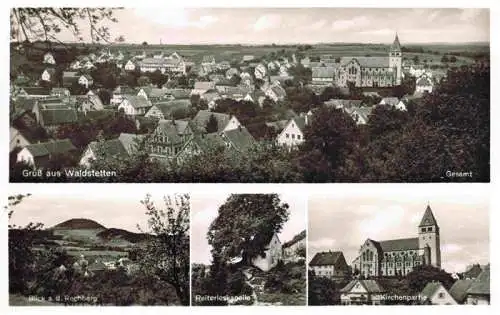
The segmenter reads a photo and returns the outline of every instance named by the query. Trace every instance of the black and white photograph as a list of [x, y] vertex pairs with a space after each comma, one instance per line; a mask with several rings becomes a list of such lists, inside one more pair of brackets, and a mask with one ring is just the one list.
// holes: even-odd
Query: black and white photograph
[[425, 194], [398, 190], [398, 194], [392, 191], [376, 197], [361, 194], [345, 196], [311, 195], [309, 200], [308, 279], [309, 305], [455, 305], [459, 304], [476, 305], [490, 305], [489, 198], [487, 193], [474, 193], [460, 194], [456, 192], [444, 194], [434, 193]]
[[221, 194], [193, 195], [192, 202], [191, 233], [191, 300], [193, 306], [216, 306], [249, 305], [265, 306], [280, 305], [306, 305], [306, 214], [307, 198], [290, 194]]
[[45, 189], [12, 193], [9, 197], [8, 263], [9, 305], [14, 306], [135, 306], [142, 305], [189, 306], [189, 195], [165, 192], [157, 189], [153, 195], [144, 187], [140, 189], [109, 191], [105, 194], [97, 190], [85, 189], [67, 193]]
[[293, 7], [185, 7], [164, 3], [162, 8], [42, 7], [15, 7], [10, 10], [9, 178], [10, 182], [229, 183], [490, 182], [490, 12], [489, 8]]

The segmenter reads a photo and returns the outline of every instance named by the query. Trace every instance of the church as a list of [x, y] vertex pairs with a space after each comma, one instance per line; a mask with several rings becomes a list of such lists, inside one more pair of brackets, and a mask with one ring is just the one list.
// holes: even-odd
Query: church
[[365, 57], [361, 56], [353, 57], [344, 57], [340, 58], [340, 62], [335, 65], [334, 78], [335, 84], [339, 87], [348, 87], [348, 83], [351, 82], [357, 87], [389, 87], [401, 85], [402, 71], [402, 53], [398, 35], [396, 34], [395, 38], [389, 50], [388, 56], [381, 56]]
[[365, 277], [396, 276], [404, 276], [411, 272], [415, 266], [424, 264], [441, 268], [440, 232], [437, 222], [429, 205], [428, 205], [418, 227], [418, 237], [378, 241], [367, 239], [360, 248], [358, 257], [352, 263], [354, 271]]

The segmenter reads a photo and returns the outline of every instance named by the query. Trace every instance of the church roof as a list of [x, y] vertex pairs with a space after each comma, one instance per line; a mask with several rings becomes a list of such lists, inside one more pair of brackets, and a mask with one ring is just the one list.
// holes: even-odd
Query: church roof
[[401, 239], [387, 240], [378, 242], [382, 251], [384, 252], [399, 251], [417, 249], [419, 249], [419, 239], [417, 238], [404, 238], [406, 239]]
[[429, 205], [428, 205], [422, 218], [421, 223], [420, 221], [419, 227], [426, 226], [431, 226], [436, 225], [437, 227], [437, 223], [431, 209]]
[[351, 60], [356, 59], [362, 68], [388, 68], [389, 66], [389, 57], [382, 56], [372, 57], [356, 56], [352, 56], [350, 57], [341, 57], [340, 64], [342, 66], [344, 66], [348, 64]]
[[399, 40], [398, 35], [396, 34], [393, 44], [391, 46], [391, 51], [395, 50], [397, 51], [401, 51], [401, 46]]

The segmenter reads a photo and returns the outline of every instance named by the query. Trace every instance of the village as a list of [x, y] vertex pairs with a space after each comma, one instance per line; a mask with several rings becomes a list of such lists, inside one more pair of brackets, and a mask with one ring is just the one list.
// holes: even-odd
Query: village
[[[403, 60], [402, 48], [397, 34], [384, 57], [360, 56], [335, 58], [331, 55], [309, 57], [306, 48], [276, 51], [263, 56], [245, 55], [239, 60], [226, 60], [205, 54], [197, 63], [175, 52], [159, 49], [153, 51], [138, 47], [125, 51], [115, 46], [103, 47], [99, 52], [75, 56], [70, 61], [50, 51], [41, 54], [38, 68], [42, 69], [38, 77], [29, 76], [20, 68], [11, 81], [11, 112], [10, 141], [11, 165], [17, 164], [24, 168], [62, 169], [68, 167], [86, 169], [98, 168], [110, 161], [130, 159], [137, 154], [146, 154], [150, 160], [158, 161], [173, 168], [200, 154], [219, 149], [231, 152], [236, 156], [244, 156], [257, 146], [274, 146], [290, 153], [306, 141], [305, 128], [311, 124], [315, 111], [322, 106], [343, 111], [359, 126], [367, 124], [371, 113], [377, 107], [392, 108], [406, 113], [408, 102], [430, 93], [445, 75], [443, 69], [425, 67], [417, 58]], [[311, 97], [317, 101], [311, 105]], [[22, 176], [14, 180], [24, 181]]]
[[309, 260], [309, 305], [392, 305], [396, 304], [409, 305], [455, 305], [459, 304], [476, 305], [490, 305], [490, 264], [480, 264], [473, 261], [461, 272], [448, 273], [442, 267], [441, 241], [440, 228], [430, 206], [428, 204], [418, 225], [418, 237], [377, 241], [369, 238], [359, 247], [358, 254], [350, 264], [342, 251], [333, 250], [318, 252]]

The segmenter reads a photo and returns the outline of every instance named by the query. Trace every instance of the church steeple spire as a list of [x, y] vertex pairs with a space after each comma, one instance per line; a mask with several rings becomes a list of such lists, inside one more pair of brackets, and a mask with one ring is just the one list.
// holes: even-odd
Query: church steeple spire
[[397, 32], [396, 31], [395, 38], [392, 45], [391, 46], [391, 51], [401, 51], [401, 47]]
[[437, 222], [433, 214], [429, 204], [428, 204], [423, 216], [419, 225], [419, 227], [426, 226], [437, 226]]

